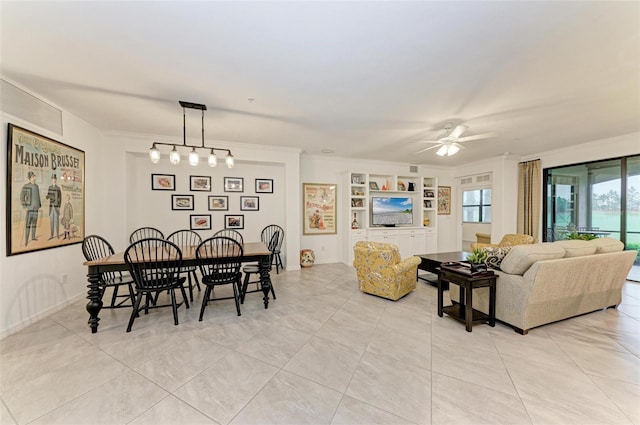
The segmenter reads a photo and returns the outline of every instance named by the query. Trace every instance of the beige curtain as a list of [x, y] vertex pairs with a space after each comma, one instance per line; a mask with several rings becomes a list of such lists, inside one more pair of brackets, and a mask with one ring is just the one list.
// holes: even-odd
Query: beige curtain
[[541, 210], [541, 171], [540, 160], [533, 160], [519, 163], [518, 213], [517, 232], [523, 234], [527, 234], [533, 236], [536, 241], [539, 233]]

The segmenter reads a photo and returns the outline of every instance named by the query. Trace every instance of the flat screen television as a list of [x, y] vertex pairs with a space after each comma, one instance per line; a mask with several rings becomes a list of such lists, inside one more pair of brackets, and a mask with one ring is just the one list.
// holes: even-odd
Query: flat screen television
[[392, 227], [398, 225], [413, 225], [413, 199], [409, 197], [397, 197], [385, 196], [383, 197], [372, 197], [371, 202], [372, 225], [377, 226], [385, 226]]

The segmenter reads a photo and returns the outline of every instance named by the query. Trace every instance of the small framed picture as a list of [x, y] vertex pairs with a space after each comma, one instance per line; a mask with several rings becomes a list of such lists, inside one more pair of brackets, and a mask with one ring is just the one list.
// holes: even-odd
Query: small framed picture
[[175, 175], [163, 174], [151, 174], [151, 186], [152, 190], [160, 190], [175, 191]]
[[194, 210], [194, 195], [172, 195], [172, 210]]
[[190, 230], [211, 230], [211, 215], [190, 215]]
[[379, 190], [379, 186], [378, 186], [377, 182], [371, 181], [373, 182], [369, 182], [369, 189], [372, 190]]
[[208, 196], [208, 210], [213, 211], [228, 211], [228, 196]]
[[434, 193], [435, 192], [428, 190], [424, 192], [424, 197], [433, 198], [435, 197]]
[[271, 179], [255, 179], [255, 192], [258, 193], [273, 193], [273, 180]]
[[211, 192], [211, 176], [190, 176], [190, 191], [204, 191]]
[[363, 199], [357, 198], [351, 200], [351, 206], [355, 208], [359, 208], [363, 207]]
[[240, 199], [240, 210], [243, 211], [258, 211], [259, 209], [259, 197], [257, 196], [241, 196]]
[[240, 177], [224, 177], [224, 191], [227, 192], [243, 192], [243, 181], [244, 179]]
[[225, 229], [244, 229], [244, 215], [225, 215]]

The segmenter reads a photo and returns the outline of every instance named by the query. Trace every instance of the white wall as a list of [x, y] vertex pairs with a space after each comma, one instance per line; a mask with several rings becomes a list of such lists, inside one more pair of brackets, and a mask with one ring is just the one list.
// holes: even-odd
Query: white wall
[[[81, 245], [77, 244], [7, 257], [6, 246], [6, 208], [0, 208], [0, 237], [1, 243], [0, 258], [0, 337], [4, 337], [36, 321], [50, 313], [86, 296], [86, 267], [82, 266], [84, 259], [81, 250]], [[55, 140], [69, 145], [85, 152], [85, 189], [86, 193], [85, 214], [85, 227], [89, 232], [96, 228], [98, 224], [104, 222], [104, 205], [100, 196], [100, 177], [103, 173], [100, 150], [102, 136], [96, 129], [73, 115], [63, 111], [63, 136], [55, 134], [16, 117], [0, 112], [0, 137], [4, 144], [7, 139], [8, 123], [14, 124]], [[0, 179], [0, 199], [6, 200], [6, 189], [7, 163], [5, 158]], [[62, 274], [67, 274], [67, 283], [63, 283]], [[46, 202], [41, 212], [48, 208]]]

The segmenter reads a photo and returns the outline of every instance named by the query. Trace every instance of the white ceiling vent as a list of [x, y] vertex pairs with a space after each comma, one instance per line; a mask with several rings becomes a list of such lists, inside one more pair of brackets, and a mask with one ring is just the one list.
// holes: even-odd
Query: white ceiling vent
[[0, 110], [60, 135], [62, 135], [62, 111], [25, 91], [2, 79], [0, 82]]
[[416, 165], [410, 165], [409, 168], [409, 172], [412, 173], [418, 173], [418, 166]]
[[484, 174], [480, 174], [471, 176], [460, 177], [460, 185], [470, 187], [490, 187], [492, 182], [492, 173], [488, 173]]

